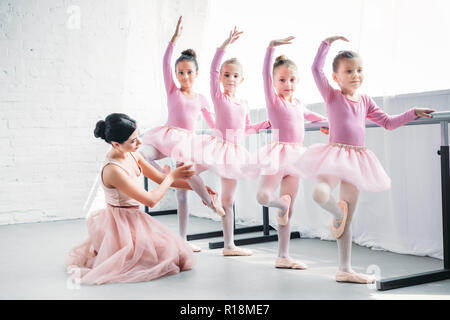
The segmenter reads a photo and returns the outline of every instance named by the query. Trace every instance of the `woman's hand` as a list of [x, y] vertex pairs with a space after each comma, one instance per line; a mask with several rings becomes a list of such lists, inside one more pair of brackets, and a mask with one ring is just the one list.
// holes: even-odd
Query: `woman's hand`
[[243, 32], [239, 32], [235, 26], [234, 28], [231, 32], [230, 30], [229, 36], [224, 42], [220, 48], [224, 50], [230, 44], [234, 43], [240, 36]]
[[174, 180], [186, 179], [190, 179], [195, 173], [195, 170], [192, 169], [193, 164], [189, 164], [187, 165], [183, 165], [179, 167], [178, 167], [172, 171], [170, 171], [170, 167], [166, 165], [165, 164], [165, 169], [169, 176], [170, 174]]
[[183, 28], [181, 24], [182, 22], [182, 16], [179, 17], [175, 32], [171, 40], [172, 43], [175, 43], [176, 41], [180, 36]]
[[342, 36], [334, 36], [332, 37], [326, 38], [324, 41], [328, 43], [330, 45], [337, 40], [342, 40], [348, 42], [350, 41], [346, 38]]
[[[211, 195], [215, 195], [218, 193], [216, 192], [208, 186], [206, 186], [207, 192]], [[203, 204], [208, 207], [209, 207], [207, 203], [206, 202], [202, 200]]]
[[295, 39], [295, 37], [294, 36], [290, 36], [288, 37], [283, 39], [273, 40], [269, 43], [269, 47], [274, 47], [287, 44], [291, 44], [293, 39]]
[[210, 195], [211, 193], [213, 195], [218, 193], [216, 192], [208, 186], [206, 186], [207, 191]]

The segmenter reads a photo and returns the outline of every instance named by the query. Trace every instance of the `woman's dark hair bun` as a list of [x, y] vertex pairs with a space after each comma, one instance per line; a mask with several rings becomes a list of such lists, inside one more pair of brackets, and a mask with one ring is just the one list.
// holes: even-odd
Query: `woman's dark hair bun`
[[98, 138], [104, 139], [106, 138], [105, 133], [105, 128], [106, 124], [104, 120], [101, 120], [97, 122], [94, 132], [95, 137]]
[[182, 50], [181, 54], [187, 56], [194, 57], [192, 58], [196, 59], [196, 52], [192, 49], [188, 49], [183, 51]]
[[123, 144], [137, 128], [135, 120], [131, 119], [128, 115], [120, 113], [112, 113], [103, 120], [98, 121], [94, 130], [94, 137], [101, 138], [110, 144], [113, 141]]

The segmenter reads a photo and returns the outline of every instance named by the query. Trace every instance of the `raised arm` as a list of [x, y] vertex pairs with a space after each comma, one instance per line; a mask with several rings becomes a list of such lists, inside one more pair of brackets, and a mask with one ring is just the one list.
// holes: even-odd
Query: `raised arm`
[[276, 98], [276, 94], [275, 90], [273, 86], [272, 72], [272, 68], [273, 56], [275, 49], [274, 47], [269, 46], [266, 50], [263, 67], [263, 79], [265, 96], [266, 102], [266, 106], [269, 107], [273, 104]]
[[220, 65], [226, 48], [237, 40], [243, 32], [238, 32], [236, 26], [232, 32], [231, 30], [228, 37], [221, 46], [217, 48], [215, 55], [211, 64], [210, 75], [210, 85], [211, 95], [213, 99], [221, 95], [220, 86]]
[[347, 39], [341, 36], [337, 36], [335, 37], [331, 37], [324, 40], [321, 44], [315, 57], [312, 67], [312, 73], [318, 89], [322, 96], [326, 102], [328, 101], [330, 96], [333, 91], [333, 89], [330, 85], [323, 71], [323, 69], [327, 54], [331, 45], [334, 41], [339, 40], [348, 41]]
[[221, 93], [220, 88], [220, 64], [222, 60], [223, 56], [225, 52], [223, 49], [217, 47], [216, 52], [211, 64], [210, 75], [210, 88], [211, 96], [213, 100], [218, 97]]
[[265, 95], [267, 107], [270, 107], [274, 102], [277, 96], [277, 94], [273, 86], [272, 70], [273, 58], [274, 51], [276, 46], [287, 44], [290, 44], [295, 37], [291, 36], [284, 39], [274, 40], [270, 41], [268, 48], [266, 49], [266, 53], [263, 66], [263, 78]]
[[182, 16], [180, 16], [176, 28], [175, 32], [167, 46], [163, 59], [163, 73], [166, 92], [168, 95], [175, 89], [177, 89], [176, 85], [173, 79], [171, 65], [171, 60], [175, 43], [181, 34], [183, 28], [181, 24], [182, 22]]

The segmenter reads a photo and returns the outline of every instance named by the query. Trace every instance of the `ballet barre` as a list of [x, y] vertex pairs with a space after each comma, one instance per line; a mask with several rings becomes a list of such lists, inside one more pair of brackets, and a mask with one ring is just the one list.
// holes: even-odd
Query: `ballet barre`
[[441, 145], [437, 153], [441, 158], [441, 188], [442, 210], [443, 249], [443, 269], [427, 272], [404, 276], [388, 278], [377, 281], [377, 289], [381, 291], [427, 283], [436, 281], [440, 281], [450, 279], [450, 171], [449, 152], [448, 129], [448, 123], [450, 120], [450, 111], [436, 112], [432, 114], [434, 118], [420, 118], [405, 125], [439, 124], [441, 128]]

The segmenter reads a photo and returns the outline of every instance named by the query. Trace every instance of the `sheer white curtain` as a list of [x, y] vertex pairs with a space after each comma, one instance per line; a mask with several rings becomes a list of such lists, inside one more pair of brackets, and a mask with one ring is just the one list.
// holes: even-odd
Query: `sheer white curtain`
[[[360, 52], [364, 62], [366, 80], [360, 91], [376, 98], [377, 104], [390, 114], [397, 114], [415, 106], [432, 107], [438, 110], [450, 110], [450, 82], [448, 78], [450, 67], [448, 60], [450, 53], [450, 3], [444, 0], [418, 1], [385, 0], [379, 1], [345, 0], [341, 1], [324, 0], [312, 1], [276, 0], [246, 1], [229, 0], [225, 1], [210, 1], [207, 30], [203, 55], [211, 61], [216, 47], [220, 45], [234, 25], [244, 32], [243, 36], [227, 50], [226, 57], [237, 57], [243, 62], [245, 79], [240, 89], [241, 96], [249, 100], [250, 108], [265, 108], [261, 73], [265, 49], [270, 40], [291, 35], [297, 36], [292, 44], [277, 48], [276, 55], [285, 54], [298, 64], [300, 80], [297, 96], [313, 110], [325, 114], [325, 109], [312, 77], [310, 69], [315, 54], [322, 39], [332, 35], [345, 35], [351, 43], [336, 42], [331, 49], [324, 70], [331, 82], [331, 60], [339, 50], [348, 49]], [[392, 190], [380, 193], [361, 193], [353, 225], [354, 242], [369, 247], [397, 252], [442, 258], [440, 159], [436, 153], [440, 143], [439, 125], [402, 127], [394, 131], [387, 131], [381, 128], [372, 128], [366, 130], [366, 144], [378, 157], [392, 180]], [[303, 236], [331, 239], [328, 228], [331, 217], [313, 202], [311, 196], [314, 183], [302, 180], [294, 209], [293, 230], [300, 230]], [[245, 224], [260, 224], [262, 220], [262, 210], [255, 200], [257, 180], [239, 182], [236, 198], [237, 220]], [[205, 208], [195, 196], [191, 194], [190, 201], [192, 214], [218, 219]], [[328, 138], [319, 132], [308, 132], [304, 142], [306, 146], [319, 142], [326, 143]], [[219, 179], [208, 173], [203, 173], [207, 183], [220, 190]], [[208, 78], [204, 77], [199, 82], [200, 91], [208, 92]], [[272, 226], [277, 225], [271, 213]]]

